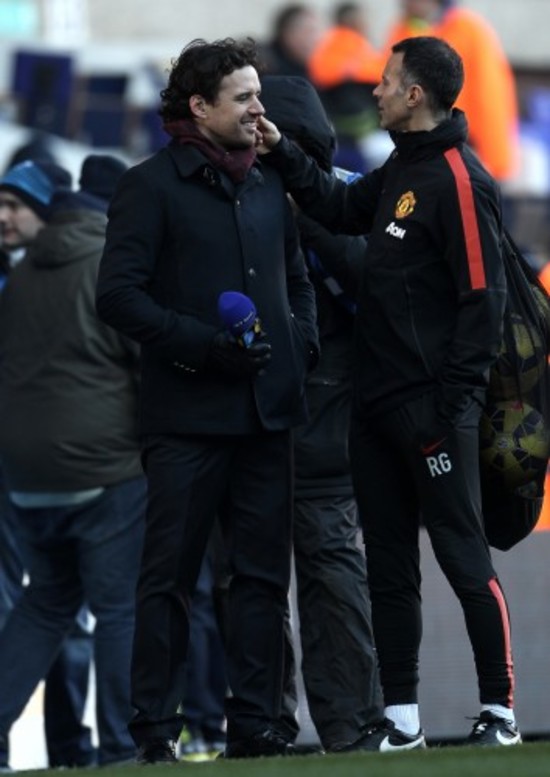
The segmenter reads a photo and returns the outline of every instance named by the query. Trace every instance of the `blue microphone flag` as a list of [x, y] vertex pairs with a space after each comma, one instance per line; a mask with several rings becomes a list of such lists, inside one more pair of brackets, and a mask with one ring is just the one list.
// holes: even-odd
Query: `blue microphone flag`
[[257, 312], [254, 302], [247, 296], [239, 292], [233, 291], [227, 291], [221, 293], [218, 300], [218, 312], [222, 323], [225, 329], [229, 331], [237, 340], [242, 339], [244, 345], [249, 345], [254, 338], [255, 334], [254, 328], [257, 320]]

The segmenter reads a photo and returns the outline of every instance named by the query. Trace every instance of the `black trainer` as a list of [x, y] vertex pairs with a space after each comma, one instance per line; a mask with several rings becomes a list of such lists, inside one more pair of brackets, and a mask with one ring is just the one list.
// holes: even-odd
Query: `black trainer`
[[245, 739], [232, 741], [228, 742], [224, 751], [220, 757], [225, 759], [238, 758], [250, 758], [276, 756], [287, 756], [295, 754], [294, 746], [276, 730], [272, 728], [267, 729], [257, 732]]
[[143, 742], [138, 748], [136, 758], [136, 762], [141, 765], [179, 763], [176, 754], [176, 743], [170, 739], [158, 738], [153, 738]]
[[521, 734], [515, 724], [488, 711], [482, 711], [479, 717], [476, 718], [471, 732], [466, 740], [466, 744], [478, 746], [511, 746], [521, 744], [522, 742]]
[[426, 740], [421, 728], [416, 735], [410, 735], [398, 729], [392, 721], [386, 718], [380, 723], [369, 728], [355, 741], [337, 749], [331, 748], [330, 752], [346, 753], [362, 751], [389, 752], [426, 748]]

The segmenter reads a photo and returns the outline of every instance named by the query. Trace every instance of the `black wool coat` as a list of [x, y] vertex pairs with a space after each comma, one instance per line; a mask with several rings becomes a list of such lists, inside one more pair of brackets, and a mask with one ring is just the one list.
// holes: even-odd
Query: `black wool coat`
[[[96, 306], [102, 320], [142, 344], [141, 433], [214, 434], [241, 434], [260, 429], [283, 430], [305, 421], [306, 415], [304, 384], [308, 364], [318, 348], [314, 292], [309, 282], [294, 221], [280, 176], [276, 171], [256, 161], [243, 184], [235, 185], [193, 146], [172, 144], [125, 173], [111, 202], [106, 244], [99, 271]], [[221, 326], [217, 310], [219, 293], [230, 290], [244, 293], [253, 300], [273, 351], [271, 361], [263, 374], [253, 378], [231, 378], [212, 369], [207, 362], [212, 339]]]

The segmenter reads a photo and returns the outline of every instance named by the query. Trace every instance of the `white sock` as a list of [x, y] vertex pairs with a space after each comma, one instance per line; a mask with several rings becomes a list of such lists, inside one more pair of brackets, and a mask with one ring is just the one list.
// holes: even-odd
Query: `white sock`
[[419, 715], [419, 708], [418, 704], [403, 704], [401, 705], [390, 705], [385, 708], [385, 716], [393, 722], [397, 728], [407, 734], [414, 735], [418, 733], [420, 728]]
[[482, 704], [481, 711], [488, 711], [492, 713], [496, 716], [505, 719], [515, 725], [515, 719], [514, 710], [497, 704]]

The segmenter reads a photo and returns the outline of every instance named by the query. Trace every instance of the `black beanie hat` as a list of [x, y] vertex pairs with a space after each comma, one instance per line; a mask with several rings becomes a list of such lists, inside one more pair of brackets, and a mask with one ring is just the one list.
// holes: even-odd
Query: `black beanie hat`
[[82, 164], [80, 179], [79, 183], [82, 190], [102, 199], [109, 200], [112, 196], [119, 179], [128, 167], [123, 161], [111, 155], [91, 154], [85, 158]]
[[48, 162], [36, 162], [27, 160], [10, 168], [0, 180], [0, 189], [10, 190], [18, 197], [44, 221], [48, 220], [50, 213], [50, 206], [54, 193], [60, 190], [67, 190], [71, 189], [72, 179], [71, 174], [66, 170], [58, 165]]
[[306, 153], [313, 157], [324, 170], [331, 171], [332, 161], [336, 145], [336, 139], [334, 129], [316, 90], [308, 80], [299, 76], [266, 75], [261, 78], [261, 90], [260, 100], [266, 111], [266, 118], [274, 122], [280, 131], [301, 145]]
[[36, 132], [30, 136], [27, 142], [17, 148], [13, 153], [6, 168], [6, 170], [24, 161], [44, 162], [57, 164], [57, 160], [52, 150], [51, 142], [46, 135], [40, 132]]

